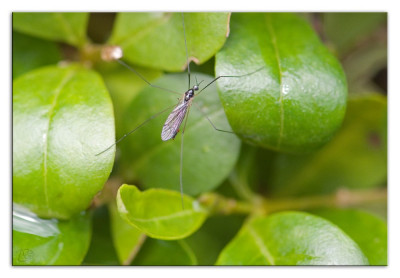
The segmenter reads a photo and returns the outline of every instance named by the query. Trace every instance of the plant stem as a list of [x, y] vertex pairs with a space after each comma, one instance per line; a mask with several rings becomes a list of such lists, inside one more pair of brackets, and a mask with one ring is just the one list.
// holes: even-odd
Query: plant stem
[[340, 208], [353, 207], [364, 204], [386, 202], [387, 198], [387, 189], [377, 188], [379, 189], [359, 190], [355, 190], [341, 189], [332, 194], [326, 195], [311, 196], [292, 198], [272, 199], [268, 199], [260, 197], [255, 198], [250, 202], [240, 201], [233, 199], [214, 193], [208, 193], [200, 196], [199, 200], [205, 207], [209, 208], [212, 214], [269, 214], [273, 212], [288, 210], [306, 210], [320, 208]]

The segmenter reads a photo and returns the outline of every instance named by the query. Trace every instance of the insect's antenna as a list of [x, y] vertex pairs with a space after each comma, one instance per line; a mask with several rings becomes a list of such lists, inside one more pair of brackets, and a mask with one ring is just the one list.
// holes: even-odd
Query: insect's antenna
[[159, 112], [153, 115], [145, 121], [138, 126], [133, 129], [124, 135], [114, 143], [104, 150], [99, 153], [98, 153], [94, 156], [97, 156], [107, 151], [127, 137], [127, 136], [131, 134], [147, 123], [151, 120], [169, 110], [176, 105], [175, 104], [171, 106], [170, 106]]
[[265, 67], [262, 67], [260, 68], [255, 71], [242, 75], [238, 75], [234, 76], [235, 75], [222, 75], [217, 77], [209, 83], [196, 94], [198, 95], [203, 91], [209, 86], [220, 78], [224, 78], [231, 77], [237, 78], [251, 75], [263, 69]]
[[186, 36], [185, 25], [184, 18], [184, 14], [182, 11], [181, 15], [182, 13], [182, 21], [184, 37], [185, 47], [186, 53], [186, 57], [188, 72], [188, 89], [190, 89], [191, 88], [190, 83], [190, 63], [188, 53], [187, 43]]
[[169, 89], [158, 86], [151, 83], [140, 74], [140, 73], [123, 61], [119, 59], [116, 59], [116, 61], [134, 73], [145, 82], [150, 86], [156, 88], [173, 93], [178, 95], [182, 95], [180, 93], [173, 91]]
[[182, 205], [182, 209], [184, 210], [183, 191], [183, 158], [184, 134], [190, 110], [190, 105], [189, 107], [186, 116], [186, 117], [183, 129], [182, 128], [181, 139], [181, 144], [180, 163], [180, 189]]
[[199, 84], [197, 80], [197, 76], [195, 74], [195, 79], [197, 87]]

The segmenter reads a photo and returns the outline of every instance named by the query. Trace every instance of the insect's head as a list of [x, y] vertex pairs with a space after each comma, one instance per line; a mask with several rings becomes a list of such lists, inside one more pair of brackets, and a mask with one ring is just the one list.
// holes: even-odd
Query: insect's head
[[198, 85], [194, 85], [196, 86], [193, 86], [193, 88], [195, 91], [199, 90], [199, 86]]

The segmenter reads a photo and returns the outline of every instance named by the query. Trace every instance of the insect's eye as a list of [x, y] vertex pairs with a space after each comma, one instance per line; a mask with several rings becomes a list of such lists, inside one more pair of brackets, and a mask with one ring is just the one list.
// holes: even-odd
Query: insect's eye
[[193, 88], [195, 88], [193, 89], [197, 91], [199, 88], [196, 84]]

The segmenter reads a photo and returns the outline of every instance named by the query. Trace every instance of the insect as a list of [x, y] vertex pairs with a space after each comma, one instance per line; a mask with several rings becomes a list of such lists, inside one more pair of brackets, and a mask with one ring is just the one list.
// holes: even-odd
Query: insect
[[[231, 133], [235, 132], [219, 129], [213, 123], [201, 109], [195, 105], [194, 99], [208, 87], [219, 79], [222, 78], [237, 78], [250, 75], [262, 69], [261, 67], [255, 71], [242, 75], [222, 75], [217, 77], [212, 80], [202, 88], [200, 90], [200, 86], [203, 81], [198, 82], [195, 75], [196, 84], [191, 87], [191, 76], [189, 58], [186, 37], [184, 14], [182, 12], [182, 22], [187, 64], [188, 84], [188, 89], [183, 94], [179, 94], [180, 96], [178, 103], [163, 110], [155, 114], [124, 135], [113, 144], [103, 151], [97, 154], [98, 155], [102, 154], [134, 132], [156, 117], [168, 111], [171, 111], [162, 128], [161, 135], [161, 141], [167, 141], [173, 139], [181, 132], [180, 166], [180, 190], [182, 203], [182, 207], [184, 210], [183, 193], [183, 181], [182, 177], [183, 167], [183, 157], [184, 135], [185, 130], [191, 107], [194, 104], [216, 131]], [[169, 89], [157, 86], [151, 83], [132, 67], [130, 66], [120, 59], [122, 57], [122, 53], [118, 52], [116, 61], [134, 73], [150, 86], [158, 89], [177, 94], [178, 93]]]

